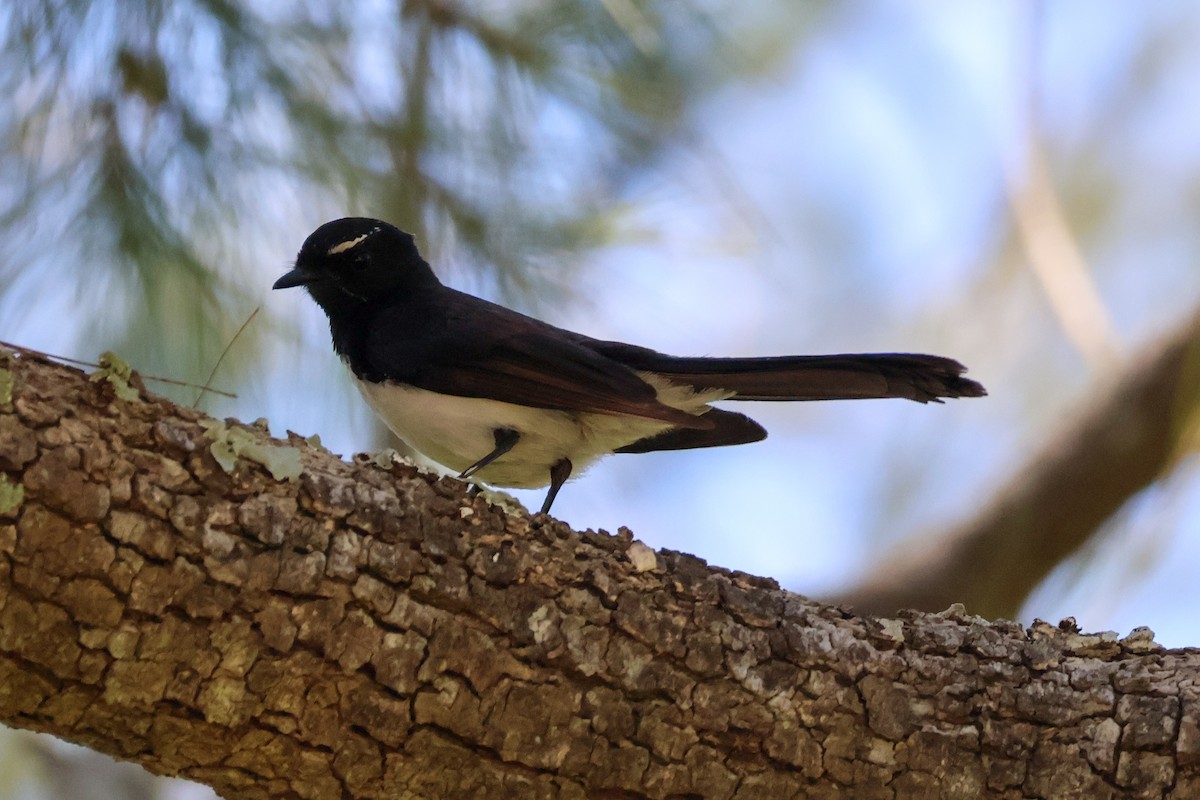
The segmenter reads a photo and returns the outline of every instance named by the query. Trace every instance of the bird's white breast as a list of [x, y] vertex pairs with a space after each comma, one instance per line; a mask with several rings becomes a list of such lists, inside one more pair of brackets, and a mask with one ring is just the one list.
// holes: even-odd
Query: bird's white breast
[[[638, 440], [671, 429], [671, 424], [635, 416], [572, 412], [528, 407], [494, 400], [446, 395], [398, 383], [374, 383], [356, 379], [357, 386], [376, 413], [397, 436], [431, 459], [459, 472], [467, 468], [495, 449], [494, 431], [499, 428], [515, 429], [521, 436], [512, 450], [475, 474], [481, 481], [505, 487], [532, 488], [548, 485], [550, 467], [565, 457], [572, 462], [575, 477], [599, 457]], [[729, 394], [715, 389], [698, 393], [687, 387], [677, 387], [645, 373], [641, 377], [656, 387], [661, 402], [698, 415], [709, 409], [707, 403]]]

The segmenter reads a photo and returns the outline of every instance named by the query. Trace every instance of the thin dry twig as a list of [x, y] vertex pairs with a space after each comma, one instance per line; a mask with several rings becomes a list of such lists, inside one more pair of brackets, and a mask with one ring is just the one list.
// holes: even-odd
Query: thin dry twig
[[210, 386], [218, 369], [233, 345], [260, 311], [262, 306], [257, 306], [250, 314], [238, 329], [222, 351], [210, 373], [204, 385], [194, 401], [191, 407], [196, 408], [207, 391], [215, 391]]

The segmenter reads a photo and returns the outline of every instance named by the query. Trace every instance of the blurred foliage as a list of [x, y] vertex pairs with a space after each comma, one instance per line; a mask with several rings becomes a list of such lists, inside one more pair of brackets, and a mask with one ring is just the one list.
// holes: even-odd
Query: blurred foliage
[[691, 109], [730, 79], [760, 72], [784, 54], [819, 4], [806, 3], [803, 10], [729, 22], [731, 3], [545, 0], [469, 3], [422, 0], [346, 4], [140, 0], [18, 0], [0, 6], [0, 225], [7, 245], [0, 259], [0, 314], [32, 313], [38, 285], [49, 280], [75, 286], [82, 336], [100, 340], [145, 370], [201, 378], [264, 289], [243, 279], [255, 262], [282, 264], [301, 244], [296, 232], [350, 212], [386, 218], [416, 232], [431, 252], [452, 252], [502, 293], [545, 291], [563, 283], [563, 261], [613, 237], [620, 186], [686, 130]]

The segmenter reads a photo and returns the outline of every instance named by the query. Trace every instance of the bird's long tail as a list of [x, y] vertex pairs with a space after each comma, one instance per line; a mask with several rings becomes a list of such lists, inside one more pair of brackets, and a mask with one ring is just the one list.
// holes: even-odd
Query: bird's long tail
[[682, 358], [647, 351], [620, 359], [634, 369], [652, 371], [671, 381], [703, 389], [724, 389], [734, 393], [730, 400], [791, 401], [880, 398], [904, 398], [923, 403], [940, 402], [942, 398], [986, 396], [986, 391], [980, 383], [963, 376], [967, 368], [953, 359], [932, 355], [896, 353], [766, 357], [760, 358]]

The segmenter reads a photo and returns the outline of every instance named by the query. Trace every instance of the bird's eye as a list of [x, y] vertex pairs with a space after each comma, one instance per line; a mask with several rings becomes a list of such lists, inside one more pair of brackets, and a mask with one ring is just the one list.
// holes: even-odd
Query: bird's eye
[[366, 268], [369, 264], [371, 259], [368, 253], [363, 252], [354, 255], [350, 262], [351, 269], [355, 271], [360, 271]]

